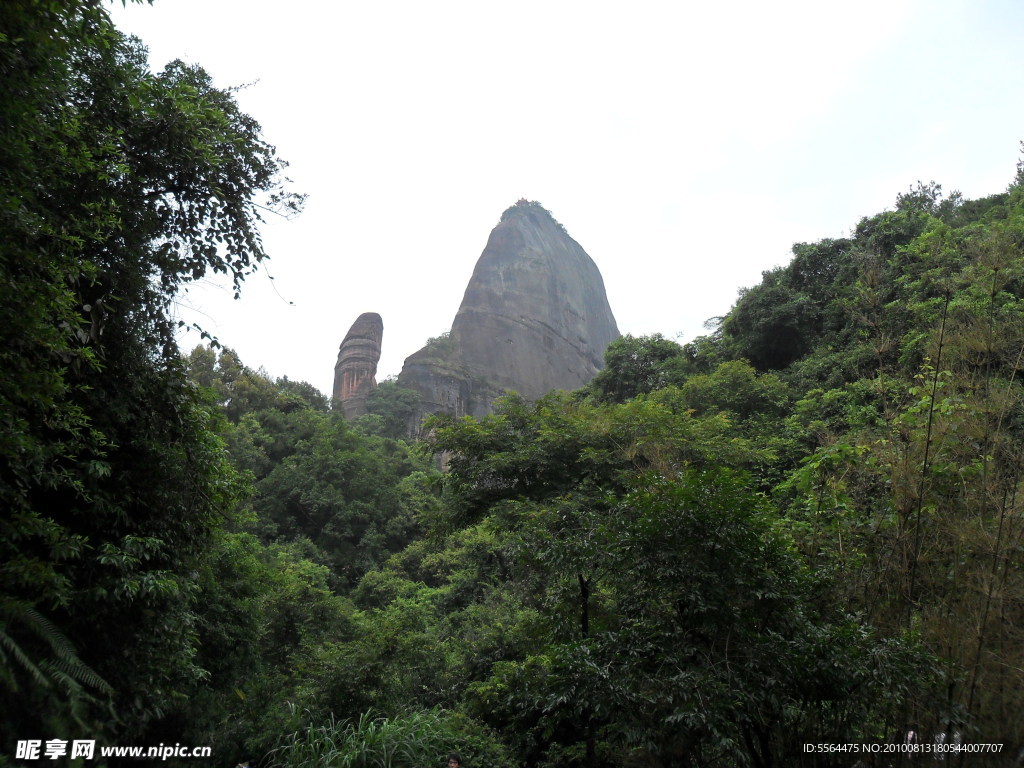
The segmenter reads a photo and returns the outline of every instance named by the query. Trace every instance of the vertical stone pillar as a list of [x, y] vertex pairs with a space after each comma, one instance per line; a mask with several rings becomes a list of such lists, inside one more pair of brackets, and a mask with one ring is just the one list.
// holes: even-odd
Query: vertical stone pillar
[[375, 377], [381, 353], [383, 325], [380, 315], [376, 313], [363, 313], [358, 317], [341, 344], [335, 370], [333, 397], [336, 403], [340, 403], [345, 419], [351, 420], [367, 413], [367, 396], [377, 385]]

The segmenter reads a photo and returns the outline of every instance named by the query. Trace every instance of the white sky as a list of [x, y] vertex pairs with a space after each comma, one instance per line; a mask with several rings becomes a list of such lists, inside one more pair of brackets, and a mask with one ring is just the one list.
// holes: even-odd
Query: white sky
[[[200, 322], [251, 367], [313, 384], [329, 395], [339, 343], [359, 313], [375, 310], [384, 318], [384, 339], [378, 379], [399, 373], [404, 358], [450, 327], [473, 267], [502, 211], [523, 196], [546, 206], [599, 265], [621, 332], [692, 340], [707, 318], [727, 313], [741, 287], [758, 283], [763, 270], [788, 262], [792, 243], [846, 235], [860, 218], [893, 206], [896, 195], [922, 179], [974, 198], [1003, 191], [1013, 177], [1024, 132], [1024, 4], [1018, 0], [860, 0], [856, 2], [579, 2], [567, 0], [466, 1], [159, 0], [153, 5], [112, 6], [114, 23], [148, 43], [154, 70], [176, 57], [203, 65], [221, 87], [257, 82], [237, 97], [285, 159], [296, 191], [310, 194], [305, 212], [293, 221], [270, 222], [263, 232], [272, 261], [246, 283], [240, 302], [213, 282], [191, 289], [181, 317]], [[181, 340], [186, 351], [199, 342], [194, 333]]]

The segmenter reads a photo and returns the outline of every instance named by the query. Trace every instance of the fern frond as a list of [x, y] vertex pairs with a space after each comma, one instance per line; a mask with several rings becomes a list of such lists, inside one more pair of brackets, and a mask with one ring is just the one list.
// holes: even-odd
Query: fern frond
[[[93, 689], [97, 693], [107, 696], [113, 695], [113, 689], [106, 681], [79, 658], [73, 645], [50, 620], [29, 604], [23, 601], [4, 599], [0, 601], [0, 646], [7, 649], [16, 662], [41, 687], [51, 689], [53, 682], [59, 682], [71, 697], [85, 696], [83, 686]], [[43, 642], [53, 654], [53, 658], [34, 660], [5, 629], [12, 625], [20, 625], [23, 629]], [[13, 670], [10, 671], [4, 655], [5, 676], [14, 682]]]
[[[46, 677], [31, 660], [14, 639], [9, 636], [6, 632], [0, 631], [0, 645], [6, 648], [23, 669], [42, 687], [46, 688], [50, 688], [50, 682]], [[13, 675], [11, 677], [13, 681]]]

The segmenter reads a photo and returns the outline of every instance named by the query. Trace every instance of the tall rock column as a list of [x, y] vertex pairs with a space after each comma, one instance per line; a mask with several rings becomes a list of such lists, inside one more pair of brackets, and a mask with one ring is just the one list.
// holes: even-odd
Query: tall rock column
[[376, 379], [377, 366], [381, 355], [383, 324], [380, 315], [376, 313], [363, 313], [356, 320], [340, 345], [338, 358], [335, 368], [333, 399], [341, 405], [345, 419], [351, 420], [367, 413], [367, 397], [377, 384]]

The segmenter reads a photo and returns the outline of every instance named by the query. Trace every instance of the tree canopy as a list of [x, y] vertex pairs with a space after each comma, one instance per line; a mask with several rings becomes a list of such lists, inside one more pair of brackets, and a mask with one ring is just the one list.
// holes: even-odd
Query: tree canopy
[[207, 428], [209, 416], [185, 377], [175, 340], [174, 295], [188, 283], [214, 271], [230, 275], [236, 287], [265, 257], [258, 230], [263, 210], [297, 211], [302, 199], [283, 190], [282, 163], [261, 136], [259, 124], [239, 110], [230, 92], [215, 87], [201, 68], [174, 61], [158, 74], [149, 70], [143, 45], [116, 32], [99, 1], [43, 3], [27, 1], [6, 3], [0, 46], [0, 111], [4, 115], [0, 164], [0, 467], [0, 683], [21, 696], [4, 696], [0, 719], [7, 737], [34, 732], [42, 712], [50, 729], [78, 733], [136, 730], [163, 711], [187, 682], [205, 674], [194, 665], [196, 589], [191, 576], [220, 518], [231, 509], [238, 485], [217, 439]]

